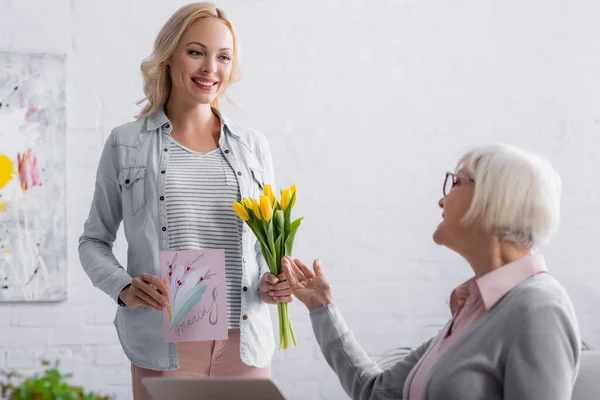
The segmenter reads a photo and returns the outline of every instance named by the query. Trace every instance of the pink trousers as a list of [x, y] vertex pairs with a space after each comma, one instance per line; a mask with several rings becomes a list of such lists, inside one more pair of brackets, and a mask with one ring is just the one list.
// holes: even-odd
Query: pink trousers
[[134, 400], [149, 400], [152, 398], [141, 382], [142, 378], [149, 377], [184, 377], [188, 378], [211, 377], [236, 377], [269, 379], [271, 375], [270, 366], [259, 368], [245, 365], [240, 358], [240, 329], [230, 329], [228, 333], [229, 340], [193, 342], [182, 342], [178, 344], [180, 368], [176, 370], [159, 371], [142, 368], [132, 363], [132, 384]]

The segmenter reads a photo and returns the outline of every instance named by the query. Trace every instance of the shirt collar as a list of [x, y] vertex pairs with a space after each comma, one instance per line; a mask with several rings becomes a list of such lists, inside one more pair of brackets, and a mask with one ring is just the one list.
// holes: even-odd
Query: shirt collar
[[547, 269], [544, 257], [539, 254], [532, 254], [514, 261], [488, 273], [479, 278], [473, 277], [455, 288], [450, 297], [450, 306], [453, 314], [464, 305], [467, 298], [472, 295], [480, 295], [484, 305], [487, 311], [492, 307], [505, 295], [513, 288], [523, 281], [536, 274], [542, 272], [547, 272]]
[[473, 277], [460, 285], [454, 289], [450, 297], [450, 305], [451, 311], [453, 315], [460, 309], [461, 309], [467, 300], [471, 295], [478, 295], [477, 291], [477, 287], [475, 283], [476, 277]]
[[530, 277], [541, 272], [547, 272], [547, 269], [544, 257], [539, 254], [532, 254], [505, 265], [484, 275], [476, 280], [485, 308], [489, 309], [494, 305], [513, 288]]
[[[163, 107], [161, 107], [153, 113], [147, 117], [146, 129], [149, 131], [155, 130], [160, 127], [170, 122], [165, 112]], [[238, 127], [229, 120], [222, 112], [215, 108], [212, 108], [213, 113], [221, 120], [222, 131], [228, 133], [237, 138], [241, 138], [240, 132]]]

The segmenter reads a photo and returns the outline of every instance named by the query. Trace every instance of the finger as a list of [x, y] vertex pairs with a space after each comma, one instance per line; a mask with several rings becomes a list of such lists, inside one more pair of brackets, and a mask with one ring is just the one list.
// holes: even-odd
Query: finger
[[286, 280], [285, 274], [283, 272], [277, 276], [278, 281], [281, 282]]
[[279, 290], [273, 290], [269, 292], [269, 296], [270, 295], [274, 297], [289, 296], [293, 294], [293, 290], [290, 288], [285, 288], [287, 289]]
[[163, 303], [157, 301], [151, 296], [140, 290], [136, 290], [138, 291], [135, 291], [133, 297], [139, 304], [139, 305], [151, 308], [158, 310], [162, 310], [163, 306], [161, 304]]
[[290, 261], [289, 257], [285, 257], [282, 262], [282, 265], [286, 279], [290, 286], [290, 287], [294, 288], [298, 283], [298, 279], [295, 274], [293, 269], [292, 268], [292, 264]]
[[313, 268], [316, 276], [325, 276], [322, 268], [320, 259], [316, 259], [313, 263]]
[[260, 293], [266, 293], [270, 291], [271, 289], [271, 284], [266, 280], [262, 279], [259, 282], [258, 288]]
[[295, 262], [291, 257], [287, 256], [285, 258], [289, 264], [291, 272], [292, 272], [297, 279], [298, 280], [304, 280], [308, 279], [302, 271], [298, 267]]
[[276, 304], [276, 302], [273, 298], [272, 296], [268, 295], [268, 293], [261, 293], [261, 297], [265, 303], [270, 304]]
[[286, 303], [290, 303], [293, 301], [293, 297], [291, 296], [285, 296], [281, 297], [274, 297], [273, 299], [277, 301], [277, 302]]
[[148, 284], [142, 281], [139, 285], [138, 289], [154, 299], [157, 303], [157, 304], [162, 305], [166, 303], [166, 301], [164, 297], [155, 289]]
[[144, 282], [152, 286], [157, 290], [159, 291], [161, 295], [166, 295], [168, 291], [168, 289], [166, 285], [156, 276], [147, 273], [143, 273], [140, 277]]
[[310, 279], [314, 274], [310, 273], [308, 277], [299, 267], [295, 262], [292, 262], [292, 267], [296, 275], [297, 276], [298, 276], [300, 280], [304, 280], [305, 281]]
[[283, 290], [291, 287], [290, 283], [286, 280], [287, 281], [280, 282], [274, 285], [269, 285], [269, 290], [276, 291]]
[[268, 272], [264, 274], [262, 278], [263, 280], [269, 283], [274, 284], [278, 282], [278, 280], [276, 276], [269, 272]]
[[315, 273], [308, 268], [301, 260], [297, 259], [293, 261], [295, 262], [294, 263], [307, 279], [313, 278], [315, 277]]
[[162, 306], [154, 299], [143, 291], [136, 291], [135, 295], [139, 300], [142, 304], [141, 305], [158, 310], [162, 310]]

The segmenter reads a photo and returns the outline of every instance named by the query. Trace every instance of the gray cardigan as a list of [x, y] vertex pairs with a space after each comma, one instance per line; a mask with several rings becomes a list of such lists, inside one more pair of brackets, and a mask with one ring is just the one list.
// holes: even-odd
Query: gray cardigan
[[[509, 399], [546, 400], [565, 400], [570, 398], [579, 367], [580, 353], [580, 335], [574, 309], [564, 288], [550, 274], [539, 274], [520, 283], [510, 291], [448, 349], [431, 370], [425, 385], [424, 399], [431, 400]], [[437, 337], [430, 339], [391, 367], [382, 370], [370, 359], [349, 330], [337, 306], [330, 303], [311, 312], [313, 330], [326, 360], [337, 375], [344, 389], [352, 399], [407, 399], [412, 378], [423, 357], [444, 334], [447, 328], [442, 329]]]

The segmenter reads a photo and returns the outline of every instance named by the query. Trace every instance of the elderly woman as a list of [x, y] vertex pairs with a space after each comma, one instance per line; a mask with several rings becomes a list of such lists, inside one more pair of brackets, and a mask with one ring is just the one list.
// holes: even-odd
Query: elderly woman
[[354, 399], [412, 399], [447, 400], [492, 399], [563, 400], [570, 399], [580, 360], [580, 337], [574, 309], [564, 288], [548, 273], [543, 256], [534, 250], [547, 243], [559, 225], [560, 179], [547, 160], [504, 144], [475, 148], [461, 158], [454, 173], [447, 172], [442, 198], [439, 202], [443, 219], [433, 235], [434, 241], [460, 254], [471, 266], [474, 276], [456, 288], [450, 296], [451, 319], [439, 333], [392, 366], [383, 371], [370, 359], [354, 338], [332, 298], [331, 288], [318, 259], [311, 270], [299, 260], [283, 258], [283, 268], [294, 294], [309, 309], [315, 336], [328, 363], [338, 376], [345, 391]]

